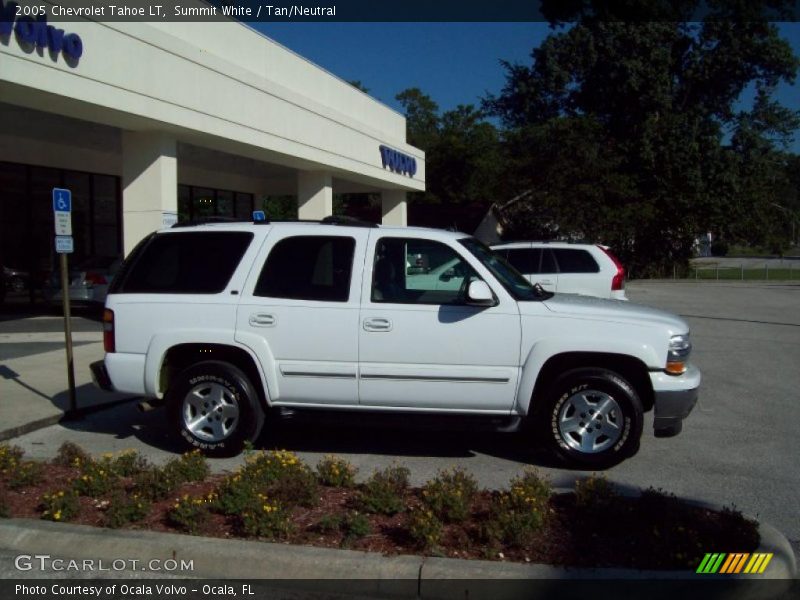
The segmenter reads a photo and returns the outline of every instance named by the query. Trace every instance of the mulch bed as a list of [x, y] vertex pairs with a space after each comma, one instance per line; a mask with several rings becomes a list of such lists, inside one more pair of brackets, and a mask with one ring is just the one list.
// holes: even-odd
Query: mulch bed
[[[583, 567], [614, 567], [648, 569], [694, 570], [707, 552], [753, 552], [759, 545], [757, 525], [733, 511], [718, 512], [686, 504], [669, 495], [646, 493], [640, 498], [618, 498], [613, 505], [602, 510], [588, 511], [577, 506], [574, 493], [553, 495], [549, 504], [549, 518], [532, 543], [523, 547], [489, 546], [481, 542], [480, 526], [486, 520], [493, 491], [480, 491], [473, 505], [471, 516], [463, 523], [445, 525], [441, 544], [428, 554], [456, 558], [500, 560]], [[407, 512], [394, 515], [367, 515], [372, 532], [355, 540], [345, 540], [340, 530], [328, 531], [318, 526], [324, 516], [349, 514], [357, 507], [358, 489], [319, 487], [319, 503], [312, 508], [295, 507], [292, 511], [293, 531], [285, 539], [264, 541], [334, 548], [342, 547], [391, 555], [424, 553], [414, 544], [407, 531]], [[44, 483], [17, 490], [8, 490], [7, 477], [0, 476], [0, 503], [6, 506], [9, 518], [41, 518], [40, 498], [43, 494], [66, 489], [79, 470], [46, 463]], [[154, 503], [148, 517], [125, 528], [173, 532], [181, 532], [169, 523], [167, 513], [178, 496], [206, 494], [216, 487], [224, 476], [215, 475], [202, 482], [184, 484], [167, 500]], [[99, 499], [80, 497], [80, 512], [70, 522], [103, 527], [109, 496]], [[199, 530], [200, 535], [224, 538], [240, 537], [233, 518], [212, 513]], [[420, 489], [411, 489], [406, 494], [405, 505], [410, 508], [422, 505]], [[131, 486], [131, 479], [122, 479], [122, 485]]]

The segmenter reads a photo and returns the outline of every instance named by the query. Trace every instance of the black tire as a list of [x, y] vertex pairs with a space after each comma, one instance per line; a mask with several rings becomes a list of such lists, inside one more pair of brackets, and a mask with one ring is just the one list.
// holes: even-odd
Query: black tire
[[[611, 370], [599, 368], [580, 368], [565, 372], [550, 385], [537, 412], [537, 429], [548, 447], [569, 466], [587, 469], [603, 469], [608, 468], [635, 454], [638, 450], [643, 427], [643, 408], [636, 390], [623, 377]], [[575, 431], [568, 431], [573, 427], [580, 427]], [[587, 406], [583, 412], [578, 406]]]
[[[179, 374], [171, 385], [166, 397], [170, 423], [178, 433], [180, 438], [189, 448], [201, 450], [205, 455], [214, 457], [235, 456], [243, 450], [246, 442], [255, 442], [262, 429], [264, 416], [256, 391], [246, 374], [234, 365], [219, 361], [205, 361], [191, 366]], [[199, 423], [192, 430], [186, 422]], [[219, 398], [219, 407], [213, 404]], [[236, 417], [232, 417], [235, 405]]]

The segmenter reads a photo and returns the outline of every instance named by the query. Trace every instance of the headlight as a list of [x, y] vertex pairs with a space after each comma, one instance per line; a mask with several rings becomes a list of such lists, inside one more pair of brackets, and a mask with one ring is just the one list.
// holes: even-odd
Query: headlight
[[673, 375], [679, 375], [685, 372], [689, 356], [691, 352], [692, 346], [689, 333], [686, 334], [671, 336], [666, 367], [666, 372]]

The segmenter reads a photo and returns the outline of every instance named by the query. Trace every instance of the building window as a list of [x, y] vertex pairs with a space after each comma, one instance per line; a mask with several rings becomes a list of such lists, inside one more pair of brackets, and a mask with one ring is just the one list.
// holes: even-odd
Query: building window
[[241, 219], [250, 219], [252, 214], [254, 198], [253, 194], [180, 184], [178, 188], [178, 206], [179, 220], [182, 222], [216, 216], [221, 217]]
[[29, 272], [31, 299], [57, 266], [57, 257], [54, 250], [54, 227], [52, 203], [52, 189], [57, 186], [72, 191], [72, 224], [74, 252], [69, 258], [71, 266], [96, 257], [119, 257], [122, 251], [120, 178], [114, 176], [4, 162], [0, 163], [0, 264]]

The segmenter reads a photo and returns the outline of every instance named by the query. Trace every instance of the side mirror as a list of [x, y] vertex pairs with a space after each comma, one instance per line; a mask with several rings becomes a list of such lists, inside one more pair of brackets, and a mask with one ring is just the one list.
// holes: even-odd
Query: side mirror
[[494, 296], [490, 288], [486, 282], [479, 280], [475, 280], [470, 283], [467, 292], [467, 304], [475, 306], [481, 306], [485, 307], [494, 306], [496, 303]]

